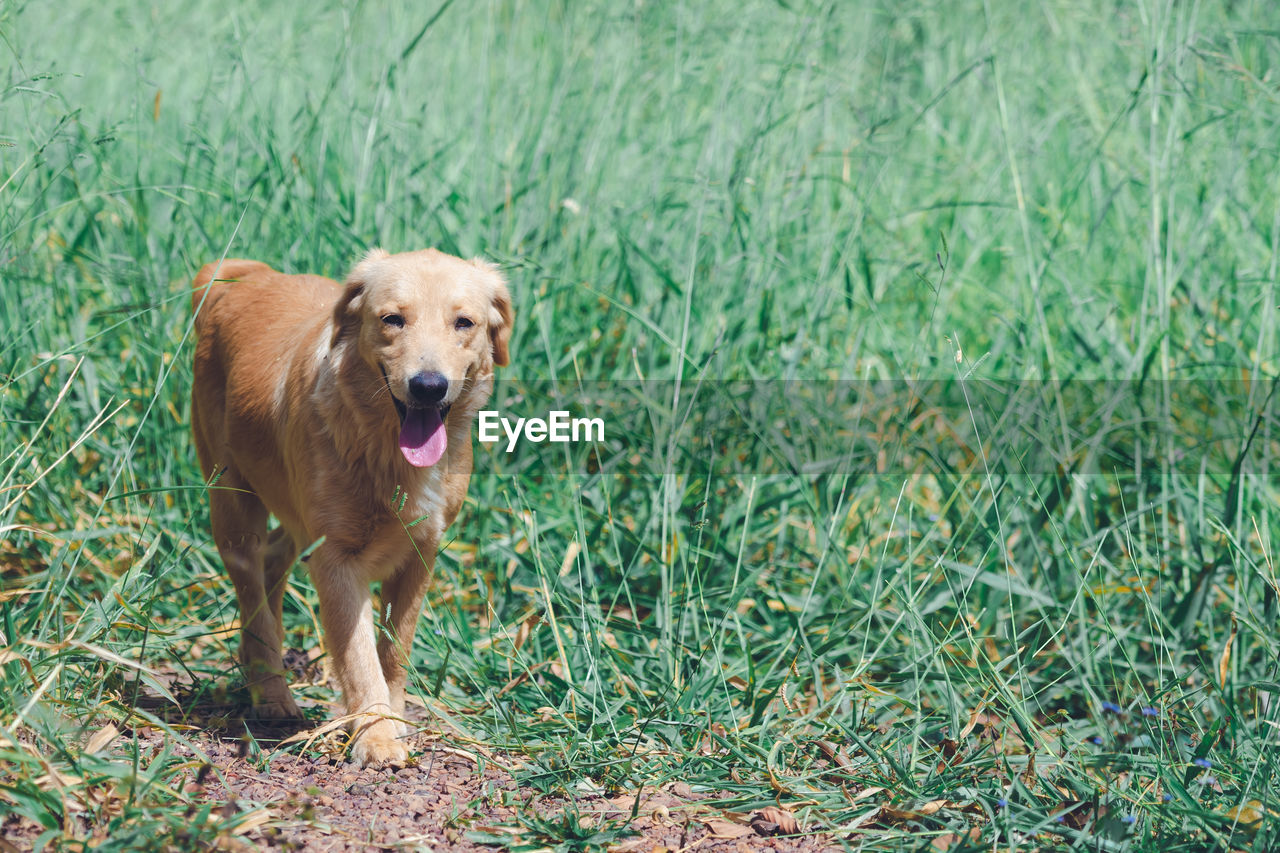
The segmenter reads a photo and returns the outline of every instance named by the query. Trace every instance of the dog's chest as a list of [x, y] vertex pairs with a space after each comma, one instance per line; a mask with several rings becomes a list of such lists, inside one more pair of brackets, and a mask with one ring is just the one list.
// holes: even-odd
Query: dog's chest
[[445, 479], [442, 469], [430, 468], [419, 472], [413, 482], [399, 487], [400, 493], [395, 501], [397, 512], [402, 523], [407, 527], [414, 539], [438, 541], [446, 526], [446, 514]]

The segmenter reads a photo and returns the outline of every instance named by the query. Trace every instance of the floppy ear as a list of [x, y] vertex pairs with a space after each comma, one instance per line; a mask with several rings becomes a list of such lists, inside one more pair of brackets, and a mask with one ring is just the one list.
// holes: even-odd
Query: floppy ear
[[494, 364], [498, 366], [506, 366], [509, 362], [509, 341], [511, 336], [513, 320], [513, 311], [510, 294], [505, 282], [496, 271], [491, 269], [494, 278], [488, 322], [488, 327]]
[[342, 295], [335, 306], [332, 324], [331, 346], [335, 346], [344, 335], [354, 331], [359, 322], [359, 311], [363, 300], [364, 284], [361, 280], [349, 278]]
[[331, 346], [336, 345], [344, 334], [358, 326], [365, 287], [365, 278], [371, 264], [389, 256], [387, 252], [379, 247], [370, 250], [358, 264], [352, 269], [345, 282], [343, 294], [335, 305], [332, 326]]

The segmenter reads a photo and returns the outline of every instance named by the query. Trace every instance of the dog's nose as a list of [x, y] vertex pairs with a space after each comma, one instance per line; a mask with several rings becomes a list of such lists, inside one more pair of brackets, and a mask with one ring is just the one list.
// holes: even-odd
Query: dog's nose
[[431, 405], [438, 404], [445, 396], [448, 390], [448, 380], [442, 373], [424, 371], [416, 374], [409, 379], [408, 388], [410, 394], [415, 402], [421, 405]]

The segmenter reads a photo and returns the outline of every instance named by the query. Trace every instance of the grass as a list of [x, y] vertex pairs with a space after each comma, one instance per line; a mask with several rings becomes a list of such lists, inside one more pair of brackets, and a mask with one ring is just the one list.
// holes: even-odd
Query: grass
[[[0, 395], [0, 811], [37, 822], [55, 849], [113, 836], [115, 845], [209, 842], [229, 825], [189, 818], [184, 762], [169, 752], [85, 751], [85, 740], [106, 723], [186, 734], [140, 706], [138, 696], [168, 690], [152, 673], [181, 665], [198, 690], [221, 690], [233, 651], [231, 593], [207, 534], [205, 490], [187, 436], [190, 328], [185, 287], [200, 264], [228, 254], [338, 277], [368, 245], [484, 254], [506, 267], [516, 298], [515, 364], [501, 375], [499, 409], [538, 415], [558, 400], [609, 422], [598, 447], [482, 449], [467, 505], [441, 558], [414, 654], [419, 694], [476, 742], [524, 757], [521, 784], [552, 796], [678, 781], [720, 793], [731, 811], [778, 803], [850, 844], [887, 849], [1271, 850], [1277, 839], [1277, 718], [1276, 431], [1280, 20], [1264, 0], [1141, 4], [479, 3], [400, 11], [360, 3], [187, 9], [119, 3], [63, 4], [61, 15], [11, 0], [0, 8]], [[291, 645], [313, 647], [315, 594], [300, 570], [285, 608]], [[529, 814], [539, 833], [586, 844], [588, 829]]]

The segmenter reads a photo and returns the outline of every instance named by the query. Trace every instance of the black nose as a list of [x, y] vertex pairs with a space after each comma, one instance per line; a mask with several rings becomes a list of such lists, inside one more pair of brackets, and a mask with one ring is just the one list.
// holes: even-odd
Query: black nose
[[408, 383], [408, 389], [413, 401], [421, 405], [431, 405], [438, 404], [445, 396], [448, 390], [448, 380], [444, 375], [438, 372], [430, 372], [422, 371], [411, 377]]

